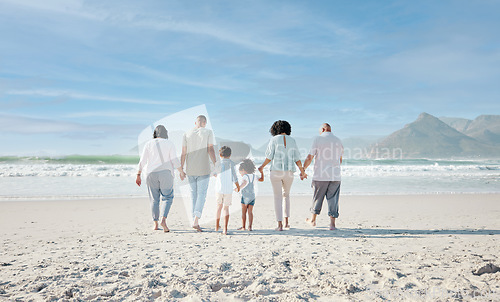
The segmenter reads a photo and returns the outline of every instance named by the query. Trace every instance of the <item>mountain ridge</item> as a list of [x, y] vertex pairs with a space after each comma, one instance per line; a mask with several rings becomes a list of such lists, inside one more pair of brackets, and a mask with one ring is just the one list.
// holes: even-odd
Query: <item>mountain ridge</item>
[[[388, 157], [419, 158], [426, 157], [430, 158], [445, 157], [500, 157], [500, 147], [494, 143], [497, 135], [494, 131], [498, 128], [496, 125], [491, 126], [491, 121], [496, 122], [500, 116], [480, 116], [473, 121], [465, 119], [453, 118], [444, 118], [448, 123], [430, 114], [424, 112], [419, 115], [417, 119], [411, 123], [407, 124], [401, 129], [394, 132], [376, 144], [372, 145], [370, 153], [370, 157]], [[477, 137], [471, 136], [465, 134], [469, 131]], [[475, 121], [476, 126], [470, 130]], [[457, 128], [466, 132], [460, 132]]]

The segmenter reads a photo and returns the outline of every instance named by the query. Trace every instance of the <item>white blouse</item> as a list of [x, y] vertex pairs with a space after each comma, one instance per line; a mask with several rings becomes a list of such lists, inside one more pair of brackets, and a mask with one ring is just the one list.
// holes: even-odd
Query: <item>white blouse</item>
[[177, 156], [174, 144], [170, 141], [166, 139], [161, 138], [157, 138], [150, 141], [145, 144], [143, 152], [138, 165], [138, 171], [141, 171], [147, 174], [148, 173], [165, 170], [170, 170], [173, 176], [175, 169], [180, 168], [180, 162]]

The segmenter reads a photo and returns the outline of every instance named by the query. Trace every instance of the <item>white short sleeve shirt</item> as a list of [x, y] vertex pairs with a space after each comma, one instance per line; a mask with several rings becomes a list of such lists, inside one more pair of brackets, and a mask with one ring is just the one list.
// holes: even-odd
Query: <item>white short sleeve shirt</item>
[[344, 149], [340, 139], [330, 132], [323, 132], [322, 134], [314, 139], [311, 149], [309, 154], [315, 156], [314, 169], [312, 180], [317, 181], [341, 181], [341, 175], [340, 158], [342, 157]]

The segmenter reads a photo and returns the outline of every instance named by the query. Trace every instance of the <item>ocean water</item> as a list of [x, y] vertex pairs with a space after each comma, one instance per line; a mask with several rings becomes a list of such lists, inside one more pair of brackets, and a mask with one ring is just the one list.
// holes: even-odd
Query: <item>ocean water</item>
[[[70, 199], [104, 197], [108, 198], [143, 197], [148, 195], [145, 186], [138, 187], [135, 183], [137, 156], [68, 156], [57, 158], [17, 157], [0, 157], [0, 200], [51, 199]], [[440, 160], [418, 159], [416, 160], [345, 160], [342, 166], [342, 179], [341, 194], [348, 195], [411, 194], [468, 193], [500, 193], [500, 160]], [[310, 178], [302, 181], [296, 175], [291, 194], [310, 195], [312, 191]], [[267, 180], [258, 184], [258, 195], [272, 195], [272, 189], [268, 179], [268, 171], [266, 171]], [[176, 195], [187, 195], [186, 187], [178, 188], [188, 184], [177, 181]], [[256, 159], [256, 164], [260, 164], [262, 159]], [[312, 176], [312, 170], [308, 169], [308, 174]]]

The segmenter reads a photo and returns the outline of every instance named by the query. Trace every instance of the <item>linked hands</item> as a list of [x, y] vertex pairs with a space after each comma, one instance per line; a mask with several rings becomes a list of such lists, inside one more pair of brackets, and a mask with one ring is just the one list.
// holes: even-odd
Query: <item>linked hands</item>
[[186, 174], [182, 169], [179, 173], [179, 176], [182, 182], [186, 177]]

